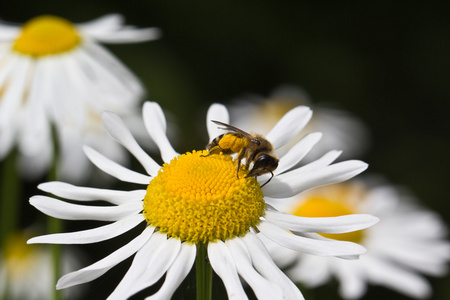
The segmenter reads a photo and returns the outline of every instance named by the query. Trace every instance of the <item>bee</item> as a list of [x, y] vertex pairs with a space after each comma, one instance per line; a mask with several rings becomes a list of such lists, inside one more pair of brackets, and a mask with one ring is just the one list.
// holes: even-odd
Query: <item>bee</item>
[[206, 147], [209, 152], [206, 156], [222, 153], [226, 155], [237, 153], [237, 177], [239, 178], [238, 172], [241, 165], [241, 162], [245, 157], [247, 170], [252, 162], [253, 164], [252, 168], [246, 177], [259, 176], [268, 173], [272, 175], [270, 179], [264, 183], [261, 187], [267, 184], [274, 176], [273, 172], [278, 166], [279, 159], [274, 154], [274, 149], [271, 143], [261, 135], [252, 133], [252, 135], [236, 127], [217, 121], [211, 120], [213, 122], [232, 132], [220, 135], [211, 141]]

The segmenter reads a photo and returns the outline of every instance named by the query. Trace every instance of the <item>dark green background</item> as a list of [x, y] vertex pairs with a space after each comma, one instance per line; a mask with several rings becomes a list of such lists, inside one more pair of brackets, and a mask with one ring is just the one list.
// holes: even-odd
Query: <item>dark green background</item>
[[[163, 36], [159, 41], [132, 45], [117, 45], [108, 47], [140, 77], [149, 92], [147, 99], [159, 102], [164, 109], [172, 112], [177, 126], [192, 131], [182, 135], [181, 140], [174, 141], [179, 152], [202, 148], [206, 142], [206, 131], [203, 127], [206, 110], [210, 103], [227, 101], [246, 92], [250, 92], [266, 95], [279, 84], [287, 83], [302, 86], [316, 102], [326, 101], [355, 114], [365, 121], [372, 133], [373, 145], [362, 159], [370, 164], [370, 172], [383, 174], [393, 183], [407, 186], [430, 208], [441, 213], [446, 222], [450, 221], [450, 202], [448, 189], [450, 162], [449, 122], [450, 104], [450, 6], [443, 1], [374, 1], [337, 3], [328, 1], [107, 1], [10, 1], [1, 5], [0, 18], [7, 21], [23, 22], [39, 14], [55, 14], [76, 22], [85, 22], [111, 12], [123, 13], [128, 23], [142, 27], [157, 26], [163, 30]], [[110, 272], [87, 287], [89, 298], [105, 298], [121, 277], [126, 265], [122, 264], [116, 272]], [[435, 289], [435, 299], [450, 299], [450, 277], [442, 279], [430, 279]], [[408, 299], [387, 289], [371, 287], [365, 299]], [[335, 297], [336, 285], [305, 293], [309, 299], [330, 299]], [[93, 260], [106, 255], [104, 248], [119, 246], [121, 242], [107, 242], [106, 247], [88, 246], [82, 248], [92, 252]], [[184, 285], [183, 292], [176, 295], [183, 299], [192, 299], [196, 291], [191, 281]]]

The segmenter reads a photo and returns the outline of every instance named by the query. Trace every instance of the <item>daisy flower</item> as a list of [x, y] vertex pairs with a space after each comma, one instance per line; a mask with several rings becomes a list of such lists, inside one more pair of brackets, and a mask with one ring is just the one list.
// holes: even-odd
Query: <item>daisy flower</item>
[[89, 164], [81, 149], [81, 144], [88, 144], [109, 154], [118, 160], [123, 161], [125, 155], [118, 145], [111, 142], [101, 123], [100, 114], [103, 110], [115, 110], [132, 124], [138, 123], [138, 109], [144, 93], [141, 83], [130, 71], [99, 43], [124, 43], [148, 41], [159, 37], [159, 32], [156, 28], [139, 29], [123, 25], [123, 16], [112, 14], [90, 22], [76, 25], [60, 17], [46, 15], [33, 18], [20, 27], [0, 22], [0, 104], [0, 159], [4, 158], [16, 144], [20, 153], [21, 166], [24, 174], [29, 176], [38, 175], [47, 170], [53, 158], [52, 126], [56, 127], [60, 142], [60, 161], [59, 166], [61, 176], [75, 180], [84, 175]]
[[381, 221], [377, 225], [365, 230], [342, 234], [321, 234], [325, 237], [359, 243], [367, 247], [367, 253], [357, 261], [341, 260], [330, 258], [317, 259], [313, 256], [285, 251], [272, 243], [267, 243], [269, 249], [278, 253], [280, 265], [285, 265], [299, 258], [297, 263], [286, 273], [296, 282], [300, 282], [311, 288], [326, 283], [334, 276], [340, 284], [340, 296], [346, 299], [359, 299], [365, 294], [368, 284], [381, 285], [413, 298], [428, 298], [431, 294], [431, 286], [420, 273], [430, 276], [444, 276], [448, 270], [446, 264], [450, 258], [450, 243], [445, 239], [447, 228], [437, 214], [419, 206], [413, 198], [403, 190], [384, 184], [373, 184], [368, 182], [354, 181], [315, 189], [289, 201], [273, 203], [280, 210], [304, 217], [326, 217], [344, 215], [355, 213], [367, 213], [379, 217]]
[[[57, 284], [58, 290], [94, 280], [127, 258], [135, 254], [132, 264], [122, 280], [111, 294], [108, 299], [125, 299], [155, 283], [166, 274], [162, 287], [148, 299], [169, 299], [191, 269], [195, 259], [198, 247], [206, 247], [208, 259], [214, 272], [222, 279], [230, 299], [247, 299], [240, 278], [247, 282], [259, 299], [303, 299], [300, 291], [274, 263], [261, 241], [261, 235], [287, 248], [320, 256], [338, 256], [346, 258], [354, 258], [365, 252], [365, 248], [355, 243], [326, 239], [314, 232], [340, 233], [367, 228], [379, 220], [371, 215], [360, 214], [334, 218], [303, 218], [279, 212], [265, 204], [265, 197], [278, 198], [290, 197], [315, 186], [334, 183], [349, 179], [366, 169], [367, 165], [360, 161], [348, 161], [332, 164], [339, 154], [333, 150], [320, 159], [302, 167], [291, 169], [312, 147], [320, 139], [320, 134], [310, 135], [303, 139], [285, 155], [281, 157], [273, 179], [261, 189], [259, 182], [267, 182], [267, 176], [245, 178], [249, 171], [241, 166], [237, 177], [236, 162], [231, 155], [218, 154], [207, 156], [206, 150], [188, 152], [180, 155], [173, 149], [166, 136], [166, 121], [160, 105], [147, 101], [143, 108], [143, 118], [147, 131], [159, 148], [164, 163], [162, 167], [143, 151], [119, 117], [111, 112], [103, 112], [102, 118], [107, 131], [141, 163], [147, 174], [139, 173], [123, 167], [89, 147], [84, 147], [85, 153], [98, 168], [122, 181], [143, 185], [143, 189], [124, 191], [79, 187], [61, 182], [50, 182], [39, 185], [40, 189], [61, 198], [81, 202], [102, 200], [112, 204], [106, 207], [71, 203], [46, 196], [33, 196], [29, 202], [39, 210], [52, 217], [70, 220], [96, 220], [112, 222], [100, 227], [83, 231], [45, 235], [29, 239], [29, 243], [81, 244], [100, 242], [118, 236], [144, 222], [145, 228], [135, 239], [96, 263], [62, 277]], [[277, 149], [284, 145], [301, 131], [311, 117], [311, 110], [306, 107], [295, 107], [281, 119], [266, 137]], [[224, 106], [214, 103], [207, 113], [207, 124], [210, 140], [223, 133], [211, 120], [217, 120], [228, 123], [228, 112]]]
[[[27, 299], [31, 300], [50, 299], [54, 288], [52, 285], [53, 281], [53, 267], [51, 253], [51, 249], [45, 246], [39, 245], [27, 245], [26, 242], [30, 236], [29, 232], [25, 232], [17, 231], [9, 235], [2, 246], [0, 254], [0, 295], [6, 299], [17, 300]], [[62, 268], [64, 272], [74, 271], [82, 266], [79, 257], [79, 253], [75, 253], [68, 249], [63, 252], [62, 261]], [[81, 293], [80, 287], [75, 287], [65, 291], [64, 296], [75, 296]]]
[[[314, 115], [299, 137], [315, 132], [322, 132], [324, 135], [320, 143], [315, 149], [306, 159], [310, 160], [315, 159], [330, 149], [338, 149], [343, 150], [342, 158], [349, 158], [358, 156], [365, 152], [369, 141], [367, 128], [358, 118], [345, 111], [321, 105], [314, 105]], [[300, 105], [312, 106], [312, 102], [309, 96], [304, 90], [298, 87], [289, 85], [282, 85], [272, 91], [268, 97], [264, 97], [257, 95], [249, 95], [233, 100], [235, 104], [230, 107], [230, 113], [235, 125], [246, 131], [257, 127], [260, 133], [265, 134], [269, 132], [281, 116], [294, 107]], [[298, 141], [296, 138], [287, 148]]]

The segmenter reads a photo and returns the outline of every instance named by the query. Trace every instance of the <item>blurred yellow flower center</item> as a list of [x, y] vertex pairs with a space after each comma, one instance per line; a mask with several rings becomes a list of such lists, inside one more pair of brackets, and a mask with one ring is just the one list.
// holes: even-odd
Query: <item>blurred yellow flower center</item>
[[265, 204], [260, 186], [253, 177], [247, 178], [248, 170], [241, 168], [238, 179], [236, 173], [236, 163], [231, 156], [219, 155], [202, 156], [208, 153], [205, 151], [195, 151], [177, 156], [169, 163], [164, 164], [156, 176], [147, 187], [147, 191], [144, 201], [144, 209], [143, 213], [149, 225], [155, 226], [168, 235], [190, 243], [205, 243], [209, 241], [225, 240], [244, 235], [253, 227], [257, 225], [264, 214]]
[[72, 23], [60, 17], [47, 15], [34, 18], [24, 24], [20, 35], [16, 40], [13, 46], [14, 51], [27, 55], [38, 57], [66, 52], [73, 49], [80, 43], [81, 39]]
[[36, 264], [38, 263], [38, 246], [34, 245], [29, 245], [26, 243], [27, 239], [23, 234], [18, 233], [14, 233], [7, 237], [1, 251], [2, 257], [3, 265], [9, 277], [14, 278], [23, 278], [26, 273]]
[[[331, 201], [327, 199], [321, 198], [313, 197], [309, 198], [299, 206], [296, 209], [292, 214], [303, 217], [333, 217], [347, 215], [355, 213], [351, 208], [341, 203]], [[321, 233], [322, 236], [333, 239], [345, 241], [349, 241], [357, 243], [361, 242], [363, 238], [363, 230], [338, 234], [333, 234]]]
[[265, 122], [266, 123], [272, 125], [276, 124], [280, 119], [282, 117], [290, 110], [299, 104], [294, 99], [282, 97], [278, 97], [276, 98], [270, 99], [261, 103], [257, 108], [255, 115], [259, 118], [263, 117]]

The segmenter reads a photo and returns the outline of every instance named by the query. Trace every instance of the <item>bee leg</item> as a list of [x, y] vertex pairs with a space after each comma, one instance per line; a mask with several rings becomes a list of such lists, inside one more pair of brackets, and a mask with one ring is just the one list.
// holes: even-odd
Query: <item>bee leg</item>
[[223, 151], [223, 149], [219, 147], [221, 146], [215, 145], [217, 146], [212, 147], [209, 151], [207, 155], [200, 155], [200, 157], [205, 157], [209, 156], [213, 154], [217, 154]]
[[271, 171], [270, 170], [271, 176], [262, 186], [261, 184], [260, 188], [261, 188], [271, 181], [271, 180], [274, 176], [273, 172]]
[[238, 159], [237, 168], [237, 179], [239, 179], [239, 169], [241, 164], [241, 160], [242, 160], [245, 154], [246, 150], [245, 146], [244, 148], [241, 149], [238, 154], [237, 161]]

